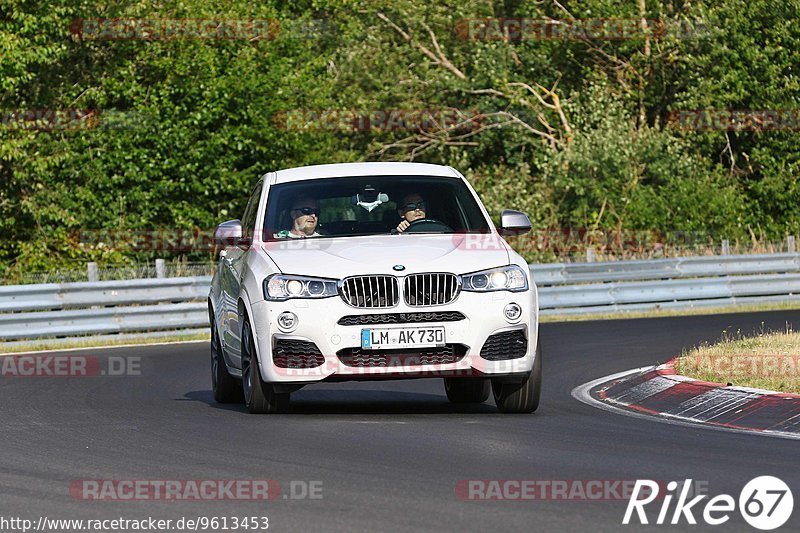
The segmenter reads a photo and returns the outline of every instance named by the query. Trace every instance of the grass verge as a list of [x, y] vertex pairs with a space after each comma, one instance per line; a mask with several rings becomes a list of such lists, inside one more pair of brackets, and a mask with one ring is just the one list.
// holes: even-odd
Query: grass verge
[[772, 302], [760, 304], [745, 304], [733, 306], [715, 307], [702, 307], [682, 309], [657, 309], [642, 311], [623, 311], [587, 314], [572, 314], [544, 315], [539, 317], [542, 323], [583, 321], [596, 320], [608, 320], [627, 319], [710, 315], [737, 313], [777, 311], [790, 310], [800, 310], [800, 302]]
[[724, 337], [720, 343], [697, 347], [683, 354], [676, 362], [676, 371], [680, 374], [706, 381], [791, 393], [800, 393], [800, 333], [789, 330], [783, 333], [775, 332], [764, 332], [754, 337], [744, 337], [739, 334], [734, 337]]
[[101, 347], [156, 344], [199, 341], [210, 341], [210, 334], [206, 332], [178, 332], [165, 335], [152, 334], [105, 336], [95, 336], [67, 339], [48, 339], [34, 340], [26, 342], [0, 343], [0, 356], [17, 353], [41, 351], [72, 350]]

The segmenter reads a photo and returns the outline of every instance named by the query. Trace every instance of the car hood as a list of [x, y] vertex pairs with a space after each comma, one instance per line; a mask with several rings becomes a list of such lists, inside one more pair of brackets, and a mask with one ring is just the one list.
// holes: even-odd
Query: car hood
[[[496, 234], [463, 234], [429, 235], [416, 234], [412, 235], [385, 235], [362, 237], [318, 238], [291, 240], [263, 243], [262, 249], [276, 264], [283, 273], [317, 276], [340, 279], [348, 276], [368, 274], [386, 274], [401, 275], [420, 272], [447, 272], [461, 274], [509, 264], [508, 244]], [[405, 269], [395, 270], [396, 265], [402, 265]]]

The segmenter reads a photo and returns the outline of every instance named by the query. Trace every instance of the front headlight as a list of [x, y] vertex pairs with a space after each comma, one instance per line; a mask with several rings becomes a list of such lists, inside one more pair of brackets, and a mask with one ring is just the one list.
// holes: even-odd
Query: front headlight
[[515, 265], [511, 265], [463, 275], [462, 278], [462, 290], [466, 291], [481, 292], [485, 292], [505, 290], [513, 292], [518, 292], [528, 290], [527, 275], [523, 269]]
[[266, 300], [275, 301], [283, 301], [294, 298], [325, 298], [337, 295], [337, 281], [328, 279], [291, 275], [279, 274], [275, 274], [266, 278], [263, 283], [264, 296]]

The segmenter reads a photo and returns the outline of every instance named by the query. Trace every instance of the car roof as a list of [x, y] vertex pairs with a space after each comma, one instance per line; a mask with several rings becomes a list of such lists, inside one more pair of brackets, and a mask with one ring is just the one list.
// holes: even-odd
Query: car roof
[[461, 177], [452, 167], [422, 163], [398, 162], [362, 162], [356, 163], [327, 164], [294, 168], [277, 171], [271, 183], [282, 183], [294, 181], [340, 177], [377, 176], [422, 176]]

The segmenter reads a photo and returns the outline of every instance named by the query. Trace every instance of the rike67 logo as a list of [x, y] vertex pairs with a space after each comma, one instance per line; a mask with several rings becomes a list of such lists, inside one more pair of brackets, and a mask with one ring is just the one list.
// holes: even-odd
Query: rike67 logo
[[[726, 523], [737, 507], [734, 497], [726, 494], [717, 495], [700, 505], [708, 495], [702, 494], [689, 499], [692, 480], [687, 478], [682, 486], [676, 481], [672, 481], [667, 484], [665, 494], [659, 494], [660, 483], [650, 480], [637, 480], [626, 509], [622, 523], [627, 525], [635, 515], [640, 524], [650, 524], [649, 519], [644, 507], [658, 499], [661, 503], [655, 524], [681, 524], [683, 519], [689, 524], [697, 524], [694, 512], [702, 516], [702, 520], [708, 525], [720, 525]], [[791, 516], [793, 508], [793, 497], [788, 485], [778, 478], [771, 476], [760, 476], [748, 482], [739, 494], [738, 509], [745, 521], [753, 527], [762, 530], [773, 530], [785, 524]], [[672, 503], [677, 497], [674, 509], [671, 509]]]

